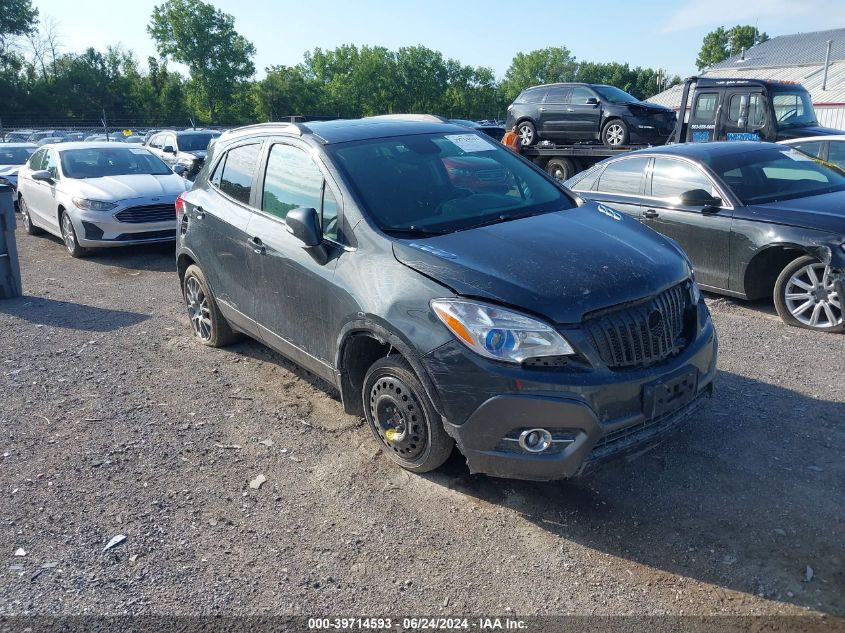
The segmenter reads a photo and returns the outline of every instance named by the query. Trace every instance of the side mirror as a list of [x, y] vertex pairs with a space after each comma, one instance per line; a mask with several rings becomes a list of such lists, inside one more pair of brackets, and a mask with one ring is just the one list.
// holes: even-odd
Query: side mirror
[[327, 260], [327, 252], [323, 243], [323, 236], [317, 211], [313, 208], [300, 207], [289, 211], [285, 218], [287, 231], [303, 243], [303, 247], [321, 264], [325, 264]]
[[47, 182], [51, 182], [53, 179], [51, 172], [47, 170], [39, 170], [32, 172], [31, 177], [33, 180]]
[[597, 105], [600, 103], [599, 102], [598, 98], [594, 97], [590, 97], [586, 99], [586, 104], [591, 105]]
[[172, 170], [176, 175], [183, 176], [187, 170], [186, 166], [182, 164], [175, 164], [177, 165], [173, 165]]
[[698, 207], [703, 207], [715, 210], [722, 206], [723, 202], [721, 198], [715, 197], [703, 189], [695, 189], [683, 193], [680, 197], [680, 201], [683, 206]]
[[163, 148], [163, 152], [168, 153], [176, 153], [174, 147], [171, 145], [165, 145]]

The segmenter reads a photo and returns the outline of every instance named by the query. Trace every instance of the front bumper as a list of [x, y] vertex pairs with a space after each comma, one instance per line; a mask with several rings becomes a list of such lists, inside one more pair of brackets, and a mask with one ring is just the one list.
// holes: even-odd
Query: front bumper
[[[585, 370], [528, 370], [487, 361], [476, 356], [455, 341], [428, 353], [423, 362], [438, 392], [446, 430], [453, 437], [466, 459], [471, 472], [518, 479], [553, 480], [576, 476], [590, 466], [654, 442], [688, 417], [712, 396], [718, 345], [712, 322], [707, 318], [696, 339], [679, 355], [657, 366], [633, 371], [613, 371], [596, 367]], [[649, 394], [662, 384], [670, 384], [686, 376], [694, 376], [694, 387], [674, 406], [662, 407], [656, 415]], [[514, 439], [521, 431], [533, 428], [547, 429], [553, 437], [552, 448], [541, 453], [531, 453], [521, 449]]]
[[156, 221], [140, 221], [128, 222], [122, 221], [116, 216], [131, 206], [142, 206], [150, 203], [132, 201], [134, 205], [123, 205], [117, 209], [105, 212], [91, 211], [75, 208], [71, 210], [70, 216], [76, 232], [78, 243], [83, 247], [115, 247], [151, 243], [174, 241], [176, 237], [176, 218], [174, 205], [172, 218]]

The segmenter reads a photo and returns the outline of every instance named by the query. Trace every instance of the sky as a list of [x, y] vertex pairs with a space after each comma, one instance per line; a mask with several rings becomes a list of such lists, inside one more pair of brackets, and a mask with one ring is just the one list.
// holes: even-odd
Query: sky
[[[255, 63], [259, 79], [267, 66], [298, 64], [304, 52], [317, 47], [328, 49], [347, 43], [385, 46], [392, 49], [419, 43], [472, 66], [490, 66], [501, 79], [516, 53], [552, 46], [567, 46], [579, 61], [618, 62], [663, 69], [685, 77], [695, 73], [695, 60], [705, 34], [717, 27], [751, 23], [772, 36], [845, 27], [845, 0], [605, 0], [601, 2], [517, 3], [498, 0], [320, 0], [310, 2], [279, 0], [213, 0], [213, 5], [234, 16], [236, 29], [257, 47]], [[90, 46], [100, 49], [117, 44], [134, 51], [141, 62], [157, 52], [145, 29], [156, 2], [145, 0], [32, 0], [42, 16], [56, 20], [63, 52], [78, 52]], [[539, 7], [535, 15], [528, 8]]]

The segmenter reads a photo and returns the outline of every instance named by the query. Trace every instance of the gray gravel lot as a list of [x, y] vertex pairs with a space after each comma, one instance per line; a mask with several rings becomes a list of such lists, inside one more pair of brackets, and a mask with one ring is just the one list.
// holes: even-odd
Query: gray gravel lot
[[[360, 420], [344, 415], [334, 390], [256, 342], [247, 341], [221, 351], [205, 348], [191, 339], [178, 288], [171, 246], [103, 252], [73, 261], [54, 237], [29, 237], [18, 230], [25, 298], [0, 302], [0, 558], [0, 614], [300, 614], [380, 616], [410, 614], [796, 614], [808, 612], [845, 615], [845, 338], [784, 327], [766, 302], [751, 304], [709, 297], [721, 341], [720, 372], [715, 400], [678, 434], [638, 459], [613, 463], [581, 480], [544, 484], [471, 476], [456, 456], [438, 473], [415, 477], [391, 465]], [[127, 539], [105, 553], [102, 548], [118, 533]], [[258, 490], [248, 485], [259, 473], [268, 479]]]

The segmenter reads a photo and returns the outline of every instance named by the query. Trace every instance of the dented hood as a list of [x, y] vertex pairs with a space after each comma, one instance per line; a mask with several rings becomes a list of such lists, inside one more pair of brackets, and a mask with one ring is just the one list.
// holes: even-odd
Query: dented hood
[[587, 312], [653, 295], [689, 277], [689, 265], [674, 242], [604, 206], [589, 202], [580, 207], [424, 239], [394, 241], [394, 254], [401, 263], [449, 287], [458, 294], [508, 305], [542, 316], [555, 323], [578, 323]]

